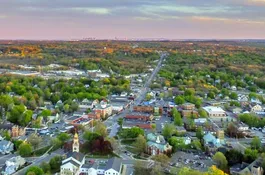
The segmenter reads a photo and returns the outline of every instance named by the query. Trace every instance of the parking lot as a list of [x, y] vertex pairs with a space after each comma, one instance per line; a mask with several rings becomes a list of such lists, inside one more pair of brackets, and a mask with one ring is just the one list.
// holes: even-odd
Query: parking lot
[[201, 171], [207, 171], [208, 167], [212, 166], [213, 165], [213, 161], [212, 161], [211, 157], [209, 157], [202, 153], [198, 154], [185, 152], [180, 151], [172, 155], [171, 162], [171, 166], [174, 166], [178, 168], [185, 166], [194, 169]]
[[159, 120], [155, 120], [156, 125], [156, 129], [158, 133], [161, 133], [163, 129], [163, 125], [164, 127], [167, 123], [168, 124], [172, 122], [170, 117], [167, 117], [167, 115], [162, 115], [160, 119]]

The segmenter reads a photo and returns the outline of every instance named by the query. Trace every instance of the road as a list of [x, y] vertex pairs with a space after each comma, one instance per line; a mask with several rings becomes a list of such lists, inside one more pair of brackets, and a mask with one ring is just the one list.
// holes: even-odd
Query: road
[[20, 170], [13, 174], [14, 175], [24, 175], [29, 167], [34, 166], [39, 166], [42, 162], [46, 162], [46, 163], [50, 161], [50, 159], [51, 159], [56, 156], [62, 156], [64, 153], [65, 152], [61, 149], [59, 149], [55, 151], [50, 154], [45, 154], [42, 156], [35, 159], [32, 163], [32, 164]]
[[162, 53], [159, 60], [157, 65], [155, 69], [154, 69], [152, 73], [148, 79], [145, 83], [141, 91], [137, 97], [134, 101], [135, 106], [136, 105], [138, 105], [145, 99], [146, 95], [146, 94], [150, 85], [155, 77], [159, 71], [162, 65], [162, 63], [164, 59], [166, 56], [166, 54], [164, 53]]
[[[133, 104], [131, 105], [139, 105], [145, 98], [148, 91], [148, 89], [151, 83], [159, 71], [162, 65], [162, 63], [167, 54], [163, 53], [162, 53], [159, 60], [157, 65], [155, 69], [153, 71], [141, 90], [141, 91], [137, 96], [135, 99]], [[111, 137], [115, 136], [117, 134], [119, 125], [118, 126], [117, 122], [119, 118], [123, 118], [130, 110], [129, 109], [125, 109], [119, 114], [114, 115], [108, 118], [108, 119], [104, 121], [104, 124], [108, 127], [106, 128], [111, 128], [109, 135]]]
[[15, 154], [10, 154], [6, 155], [0, 155], [0, 167], [4, 166], [6, 161], [13, 157], [18, 156]]

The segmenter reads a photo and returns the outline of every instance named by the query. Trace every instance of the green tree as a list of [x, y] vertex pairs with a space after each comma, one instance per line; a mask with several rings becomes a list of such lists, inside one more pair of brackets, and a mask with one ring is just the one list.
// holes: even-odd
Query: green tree
[[84, 132], [83, 137], [86, 141], [91, 142], [100, 136], [98, 133], [91, 132], [89, 131], [85, 131], [85, 134]]
[[168, 139], [169, 138], [176, 132], [175, 126], [172, 124], [166, 124], [163, 129], [162, 132], [163, 136]]
[[26, 111], [22, 114], [23, 115], [19, 117], [18, 120], [19, 125], [24, 126], [28, 125], [29, 123], [32, 119], [33, 111], [29, 110]]
[[13, 141], [15, 149], [16, 150], [18, 150], [19, 146], [24, 142], [21, 140], [15, 140]]
[[70, 109], [70, 108], [69, 104], [65, 104], [63, 107], [64, 112], [68, 113]]
[[50, 164], [46, 162], [42, 162], [40, 165], [40, 167], [43, 171], [45, 173], [49, 173], [51, 170]]
[[261, 147], [261, 141], [259, 137], [256, 136], [252, 139], [251, 144], [251, 148], [254, 149], [259, 150]]
[[26, 109], [24, 105], [15, 105], [11, 110], [9, 114], [8, 115], [8, 120], [13, 123], [18, 124], [19, 124], [20, 117], [21, 119], [22, 117], [22, 116], [25, 110]]
[[184, 97], [180, 96], [176, 96], [178, 97], [175, 97], [174, 102], [178, 105], [184, 104], [185, 102], [185, 101]]
[[199, 140], [195, 140], [191, 142], [191, 147], [194, 149], [198, 150], [202, 150], [202, 146], [200, 141]]
[[187, 89], [184, 91], [184, 95], [187, 96], [194, 96], [195, 95], [195, 91], [192, 89]]
[[32, 152], [32, 146], [30, 144], [26, 143], [21, 143], [23, 144], [20, 144], [18, 151], [19, 155], [21, 155], [23, 157], [30, 156]]
[[4, 108], [6, 112], [10, 107], [10, 104], [11, 106], [14, 102], [12, 98], [8, 95], [0, 95], [0, 106]]
[[187, 148], [186, 144], [185, 146], [184, 138], [180, 137], [171, 137], [169, 140], [169, 144], [173, 146], [174, 150], [174, 151], [181, 150]]
[[226, 171], [228, 163], [226, 159], [226, 158], [223, 153], [219, 152], [217, 152], [213, 157], [213, 161], [216, 163], [217, 167], [224, 171], [225, 169]]
[[49, 163], [51, 170], [55, 172], [59, 172], [60, 171], [60, 167], [62, 162], [62, 157], [60, 156], [56, 156], [52, 158]]
[[146, 141], [145, 137], [141, 135], [139, 135], [136, 139], [136, 140], [133, 145], [134, 147], [135, 152], [137, 152], [139, 154], [144, 153], [146, 149], [147, 144]]
[[39, 115], [39, 116], [46, 117], [51, 116], [52, 112], [50, 110], [46, 109], [42, 111]]
[[240, 152], [234, 149], [232, 149], [228, 151], [225, 153], [225, 156], [228, 162], [228, 165], [232, 166], [233, 165], [238, 164], [236, 163], [241, 163], [243, 160], [243, 154]]
[[28, 168], [26, 172], [26, 175], [33, 175], [31, 174], [38, 175], [43, 175], [44, 173], [42, 169], [40, 167], [36, 166], [32, 166]]
[[147, 101], [151, 100], [152, 98], [153, 97], [149, 94], [147, 94], [145, 98]]
[[229, 97], [232, 99], [237, 100], [238, 98], [238, 96], [236, 92], [232, 92]]
[[211, 91], [211, 93], [210, 91], [207, 95], [208, 98], [213, 99], [215, 98], [215, 93]]
[[207, 113], [204, 109], [200, 108], [199, 108], [198, 112], [200, 117], [205, 118], [207, 118], [208, 117]]
[[203, 132], [204, 134], [203, 129], [201, 126], [199, 126], [196, 131], [196, 136], [199, 140], [203, 140], [202, 139], [204, 135]]
[[64, 143], [68, 140], [70, 139], [70, 135], [66, 133], [61, 133], [56, 137], [63, 143]]
[[258, 151], [257, 150], [253, 150], [248, 148], [246, 150], [245, 148], [244, 160], [245, 162], [250, 163], [257, 159], [258, 155]]
[[183, 125], [183, 121], [182, 120], [181, 115], [177, 110], [176, 108], [173, 108], [171, 112], [172, 112], [172, 116], [174, 119], [174, 124], [178, 126], [182, 126]]

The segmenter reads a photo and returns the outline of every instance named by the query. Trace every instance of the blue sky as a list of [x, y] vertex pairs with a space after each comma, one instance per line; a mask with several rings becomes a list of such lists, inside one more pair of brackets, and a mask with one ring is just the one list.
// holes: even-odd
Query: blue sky
[[197, 39], [229, 39], [246, 38], [265, 39], [265, 0], [1, 0], [0, 11], [0, 39], [77, 39], [90, 37], [105, 38], [112, 38], [116, 37], [125, 38], [157, 38], [188, 39], [192, 38]]

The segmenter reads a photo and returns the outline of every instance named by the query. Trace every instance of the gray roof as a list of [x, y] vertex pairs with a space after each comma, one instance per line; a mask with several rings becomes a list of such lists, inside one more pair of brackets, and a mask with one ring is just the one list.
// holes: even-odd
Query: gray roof
[[84, 158], [84, 154], [83, 154], [79, 152], [70, 152], [67, 154], [67, 158], [71, 157], [81, 162]]
[[109, 159], [106, 166], [105, 170], [113, 169], [118, 172], [120, 172], [121, 163], [121, 159], [115, 157], [110, 159]]
[[70, 160], [68, 161], [63, 163], [63, 165], [69, 163], [70, 163], [76, 166], [77, 167], [81, 167], [79, 166], [81, 165], [76, 162], [72, 160]]

